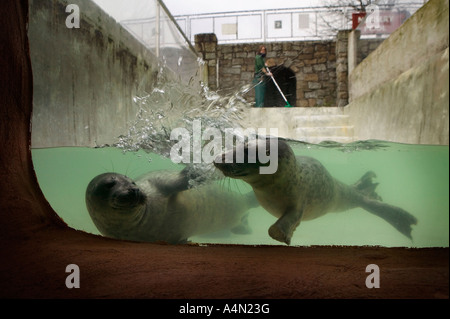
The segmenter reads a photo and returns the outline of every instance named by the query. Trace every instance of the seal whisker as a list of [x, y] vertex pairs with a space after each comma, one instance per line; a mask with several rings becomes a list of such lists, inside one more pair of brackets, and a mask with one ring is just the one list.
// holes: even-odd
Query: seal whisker
[[135, 175], [135, 172], [139, 169], [136, 167], [132, 169], [131, 169], [129, 173], [128, 171], [125, 175], [130, 177], [131, 176]]
[[106, 167], [102, 165], [102, 169], [104, 173], [109, 172], [110, 172], [110, 170], [106, 168]]
[[225, 188], [228, 192], [230, 189], [230, 178], [229, 178], [226, 177], [222, 179], [223, 183], [224, 190]]
[[239, 185], [238, 181], [235, 179], [233, 179], [233, 181], [236, 187], [235, 188], [237, 189], [238, 193], [242, 195], [243, 193], [240, 188]]
[[130, 169], [131, 160], [129, 160], [127, 164], [126, 171], [125, 169], [125, 174], [123, 175], [127, 176], [131, 176], [128, 174], [129, 167]]

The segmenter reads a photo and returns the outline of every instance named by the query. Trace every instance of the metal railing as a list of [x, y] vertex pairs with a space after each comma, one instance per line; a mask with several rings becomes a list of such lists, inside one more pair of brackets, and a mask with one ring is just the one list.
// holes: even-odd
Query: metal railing
[[[330, 16], [334, 14], [324, 8], [302, 8], [300, 9], [266, 10], [261, 10], [234, 12], [224, 13], [175, 16], [175, 19], [189, 39], [193, 41], [195, 33], [215, 33], [219, 43], [269, 42], [274, 41], [284, 41], [317, 40], [332, 37], [332, 34], [324, 34], [327, 28], [322, 25], [322, 18]], [[343, 18], [334, 22], [335, 29], [343, 29], [348, 28]]]
[[[195, 34], [202, 33], [212, 33], [216, 34], [219, 44], [234, 43], [245, 43], [287, 41], [328, 40], [336, 36], [337, 30], [351, 29], [355, 13], [359, 13], [350, 7], [340, 6], [298, 8], [271, 10], [257, 10], [208, 14], [185, 15], [178, 15], [174, 17], [181, 29], [190, 41], [194, 41]], [[403, 3], [399, 5], [382, 8], [385, 24], [387, 15], [398, 17], [400, 11], [403, 17], [410, 16], [423, 5], [423, 0], [413, 2]], [[392, 32], [392, 28], [384, 28], [381, 33], [386, 34]], [[398, 28], [398, 19], [393, 19], [392, 23]], [[363, 32], [362, 34], [375, 34]]]
[[198, 62], [197, 64], [198, 55], [192, 44], [162, 1], [158, 0], [148, 0], [147, 5], [148, 10], [145, 18], [121, 20], [120, 24], [126, 29], [146, 47], [151, 51], [159, 58], [163, 59], [167, 66], [178, 74], [182, 79], [187, 80], [194, 74], [198, 73]]

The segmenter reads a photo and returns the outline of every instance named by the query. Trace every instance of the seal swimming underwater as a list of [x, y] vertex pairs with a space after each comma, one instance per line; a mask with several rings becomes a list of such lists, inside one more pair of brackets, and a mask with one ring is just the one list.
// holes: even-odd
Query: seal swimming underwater
[[[268, 166], [257, 161], [248, 160], [249, 149], [263, 147], [268, 151], [270, 138], [254, 140], [237, 146], [233, 149], [218, 156], [215, 160], [215, 166], [222, 171], [225, 176], [242, 180], [250, 184], [261, 206], [278, 219], [269, 229], [269, 235], [274, 239], [289, 245], [294, 231], [301, 221], [315, 219], [329, 212], [345, 211], [356, 207], [360, 207], [384, 219], [404, 235], [411, 239], [411, 225], [416, 224], [417, 220], [414, 216], [402, 209], [382, 202], [375, 189], [378, 184], [371, 181], [375, 174], [369, 170], [355, 185], [349, 186], [333, 178], [322, 164], [314, 158], [303, 156], [296, 156], [286, 141], [278, 138], [278, 170], [273, 174], [260, 174], [259, 166]], [[243, 152], [244, 156], [244, 163], [226, 163], [225, 159], [230, 157], [227, 152], [233, 152], [232, 158], [236, 158], [236, 153]]]
[[185, 169], [180, 172], [172, 171], [158, 171], [147, 173], [134, 181], [126, 176], [115, 173], [107, 173], [96, 176], [89, 184], [86, 190], [86, 205], [93, 222], [103, 235], [118, 239], [149, 242], [162, 241], [173, 244], [186, 242], [189, 237], [229, 229], [236, 233], [245, 233], [249, 231], [246, 221], [246, 210], [259, 205], [253, 193], [243, 195], [229, 191], [218, 185], [211, 183], [189, 189], [189, 178]]

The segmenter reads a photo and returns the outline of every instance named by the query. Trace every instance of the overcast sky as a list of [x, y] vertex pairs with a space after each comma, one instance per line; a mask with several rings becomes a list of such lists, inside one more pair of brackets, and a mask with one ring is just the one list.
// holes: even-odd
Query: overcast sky
[[[163, 1], [173, 16], [183, 15], [189, 15], [207, 13], [228, 12], [250, 10], [274, 9], [298, 8], [323, 6], [324, 3], [333, 3], [334, 0], [163, 0]], [[151, 17], [155, 11], [155, 2], [147, 0], [92, 0], [95, 2], [118, 21], [130, 19], [139, 19]], [[396, 3], [409, 2], [424, 2], [421, 0], [378, 0], [384, 2], [392, 1]]]
[[[320, 5], [322, 0], [162, 0], [172, 15], [188, 15], [204, 13], [229, 12], [246, 10], [269, 9], [298, 8]], [[154, 12], [154, 2], [146, 0], [92, 0], [95, 2], [118, 21], [130, 19], [147, 18], [152, 15], [148, 12]]]
[[163, 1], [173, 15], [197, 14], [204, 13], [225, 12], [246, 10], [265, 9], [271, 9], [294, 8], [314, 6], [318, 6], [321, 0], [163, 0]]

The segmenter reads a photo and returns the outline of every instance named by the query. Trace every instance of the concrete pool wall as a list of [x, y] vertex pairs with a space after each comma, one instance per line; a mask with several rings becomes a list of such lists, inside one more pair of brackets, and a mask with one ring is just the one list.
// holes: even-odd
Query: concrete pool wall
[[433, 0], [428, 2], [412, 16], [349, 74], [349, 85], [350, 103], [344, 109], [354, 127], [355, 134], [360, 139], [376, 139], [415, 144], [434, 144], [449, 145], [449, 0]]
[[[139, 108], [133, 101], [133, 97], [148, 94], [155, 86], [162, 65], [153, 49], [134, 36], [123, 26], [106, 13], [91, 0], [79, 0], [75, 1], [61, 0], [46, 1], [42, 0], [31, 0], [28, 31], [33, 72], [34, 94], [33, 98], [34, 108], [32, 126], [32, 148], [64, 146], [94, 146], [113, 143], [115, 138], [124, 133], [135, 118]], [[167, 55], [164, 76], [170, 79], [188, 81], [192, 78], [194, 83], [200, 83], [201, 73], [196, 61], [196, 54], [188, 48], [171, 44], [170, 47], [161, 47], [160, 52]], [[78, 6], [80, 15], [79, 28], [68, 28], [65, 23], [70, 13], [66, 12], [66, 7], [73, 3]], [[169, 68], [179, 59], [178, 55], [183, 56], [183, 63], [190, 63], [182, 70]], [[169, 23], [166, 18], [163, 27]]]

